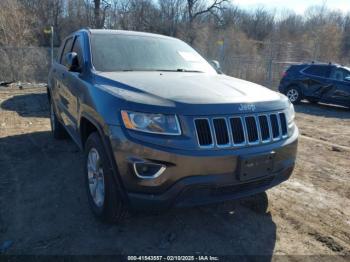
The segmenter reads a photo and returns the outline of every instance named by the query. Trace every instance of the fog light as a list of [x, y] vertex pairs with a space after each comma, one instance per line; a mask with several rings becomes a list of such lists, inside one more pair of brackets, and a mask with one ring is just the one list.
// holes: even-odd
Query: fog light
[[145, 179], [151, 179], [156, 178], [162, 174], [165, 170], [167, 168], [163, 165], [154, 163], [144, 162], [134, 162], [133, 165], [134, 172], [137, 177]]

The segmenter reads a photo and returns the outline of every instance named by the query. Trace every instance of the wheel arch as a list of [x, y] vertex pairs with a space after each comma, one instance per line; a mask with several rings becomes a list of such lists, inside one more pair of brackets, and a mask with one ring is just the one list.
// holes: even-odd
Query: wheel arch
[[128, 201], [124, 185], [123, 185], [122, 181], [117, 164], [115, 160], [112, 148], [109, 140], [105, 133], [104, 128], [98, 123], [93, 118], [86, 114], [82, 114], [80, 118], [79, 127], [80, 138], [83, 151], [84, 150], [86, 141], [89, 136], [92, 132], [97, 132], [100, 137], [108, 159], [113, 173], [115, 181], [122, 193], [124, 200]]
[[83, 147], [84, 149], [86, 141], [90, 134], [94, 132], [97, 132], [103, 140], [103, 137], [101, 133], [102, 132], [100, 126], [94, 121], [89, 117], [85, 115], [82, 115], [79, 122], [79, 131], [82, 149]]
[[304, 85], [301, 84], [296, 82], [291, 82], [293, 83], [288, 84], [285, 89], [285, 93], [288, 92], [286, 91], [292, 87], [297, 87], [299, 90], [302, 96], [304, 96]]
[[47, 87], [47, 95], [48, 101], [51, 101], [52, 96], [51, 95], [51, 91], [49, 87]]

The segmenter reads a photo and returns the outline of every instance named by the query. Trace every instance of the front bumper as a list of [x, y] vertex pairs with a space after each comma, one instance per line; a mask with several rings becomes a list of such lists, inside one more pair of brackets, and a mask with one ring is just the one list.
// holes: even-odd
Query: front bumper
[[[143, 143], [135, 140], [131, 137], [119, 126], [110, 126], [110, 139], [113, 155], [131, 208], [140, 209], [162, 209], [174, 206], [187, 206], [204, 204], [223, 201], [242, 197], [264, 191], [288, 179], [292, 172], [295, 164], [297, 148], [298, 129], [295, 128], [293, 135], [287, 139], [279, 141], [274, 143], [250, 147], [233, 149], [203, 150], [182, 150]], [[269, 153], [270, 151], [275, 153], [273, 168], [269, 175], [243, 182], [238, 176], [238, 168], [240, 156]], [[136, 176], [131, 163], [136, 160], [145, 160], [161, 164], [167, 167], [163, 174], [153, 179], [143, 179]]]

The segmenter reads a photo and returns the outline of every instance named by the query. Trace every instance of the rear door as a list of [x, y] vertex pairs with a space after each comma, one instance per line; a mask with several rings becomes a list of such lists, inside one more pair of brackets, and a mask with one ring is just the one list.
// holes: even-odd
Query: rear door
[[330, 78], [330, 83], [331, 83], [333, 87], [332, 91], [329, 95], [329, 98], [330, 102], [338, 103], [342, 105], [349, 106], [350, 106], [350, 71], [340, 67], [334, 67], [331, 73]]
[[60, 65], [58, 68], [57, 72], [59, 100], [60, 114], [62, 120], [68, 132], [74, 137], [76, 136], [76, 119], [75, 115], [76, 105], [76, 101], [75, 94], [72, 94], [71, 90], [72, 90], [71, 86], [75, 84], [70, 81], [70, 77], [71, 71], [70, 73], [67, 67], [66, 56], [69, 52], [72, 52], [73, 44], [76, 37], [69, 37], [66, 41], [60, 60]]
[[331, 69], [331, 65], [311, 65], [305, 69], [301, 72], [305, 77], [306, 75], [304, 82], [304, 88], [303, 93], [305, 97], [309, 97], [316, 98], [320, 100], [324, 99], [331, 90], [332, 89], [332, 85], [330, 84], [328, 80], [330, 75]]
[[56, 95], [57, 106], [58, 112], [57, 111], [58, 116], [64, 124], [68, 129], [67, 123], [67, 119], [66, 110], [68, 106], [68, 102], [65, 97], [64, 91], [65, 79], [67, 70], [64, 64], [64, 58], [67, 53], [71, 50], [74, 38], [70, 37], [65, 40], [62, 51], [57, 59], [57, 61], [54, 72], [56, 81], [56, 93], [55, 91]]
[[54, 102], [55, 110], [57, 115], [61, 120], [60, 115], [60, 107], [58, 107], [58, 104], [60, 104], [59, 100], [60, 100], [59, 90], [60, 80], [60, 73], [59, 75], [60, 67], [60, 59], [65, 46], [66, 41], [63, 41], [63, 42], [59, 49], [49, 73], [49, 86], [51, 89], [51, 93], [53, 104]]

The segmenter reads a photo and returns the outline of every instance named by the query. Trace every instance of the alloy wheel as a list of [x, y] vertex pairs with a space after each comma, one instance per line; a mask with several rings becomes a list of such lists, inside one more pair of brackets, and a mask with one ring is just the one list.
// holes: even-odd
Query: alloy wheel
[[297, 101], [297, 100], [299, 97], [299, 92], [295, 89], [289, 89], [286, 95], [287, 95], [287, 96], [292, 103], [296, 101]]
[[105, 197], [105, 190], [104, 175], [102, 166], [102, 162], [100, 156], [98, 152], [95, 148], [91, 148], [88, 154], [87, 165], [88, 181], [89, 187], [89, 191], [94, 202], [97, 207], [102, 207], [104, 203]]

